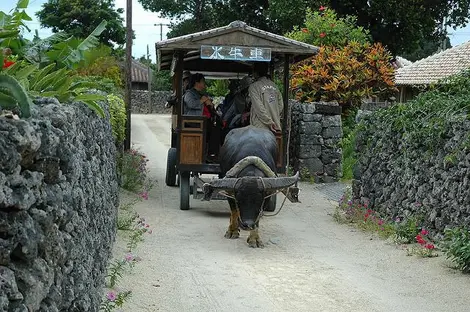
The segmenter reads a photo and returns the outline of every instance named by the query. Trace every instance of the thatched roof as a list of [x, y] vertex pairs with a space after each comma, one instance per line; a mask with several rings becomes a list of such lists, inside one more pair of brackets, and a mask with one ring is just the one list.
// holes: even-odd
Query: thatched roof
[[462, 44], [448, 49], [413, 63], [413, 64], [397, 69], [395, 79], [396, 85], [428, 85], [436, 82], [441, 79], [447, 78], [470, 68], [470, 41]]
[[145, 65], [136, 60], [132, 59], [132, 69], [131, 74], [132, 82], [137, 82], [148, 83], [149, 79], [148, 72], [148, 66]]

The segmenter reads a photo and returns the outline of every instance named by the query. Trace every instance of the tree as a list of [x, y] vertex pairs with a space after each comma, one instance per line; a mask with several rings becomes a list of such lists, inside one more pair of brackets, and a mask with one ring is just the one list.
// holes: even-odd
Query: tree
[[383, 44], [391, 51], [393, 55], [401, 54], [406, 52], [410, 53], [420, 48], [420, 44], [424, 42], [432, 42], [437, 43], [441, 41], [446, 35], [445, 31], [440, 26], [445, 19], [445, 24], [454, 28], [467, 25], [470, 15], [470, 2], [467, 0], [429, 0], [425, 1], [407, 0], [381, 0], [375, 1], [353, 0], [330, 0], [328, 4], [340, 15], [353, 14], [358, 17], [358, 24], [369, 30], [374, 40]]
[[[410, 0], [378, 0], [374, 1], [356, 0], [293, 0], [289, 1], [283, 0], [223, 0], [182, 0], [177, 2], [170, 0], [139, 0], [145, 9], [155, 12], [159, 12], [165, 17], [178, 19], [183, 21], [173, 25], [169, 36], [177, 36], [228, 24], [235, 19], [241, 20], [252, 26], [279, 34], [284, 34], [303, 24], [305, 20], [305, 13], [308, 8], [317, 11], [320, 6], [330, 7], [335, 10], [340, 17], [351, 15], [356, 16], [358, 25], [370, 31], [373, 41], [382, 43], [394, 55], [414, 52], [422, 46], [424, 42], [439, 44], [446, 35], [440, 26], [444, 20], [448, 26], [455, 27], [465, 26], [469, 19], [469, 9], [470, 5], [468, 0], [427, 0], [425, 6], [422, 1]], [[422, 53], [433, 53], [426, 50]]]
[[299, 41], [319, 46], [325, 45], [335, 47], [345, 47], [349, 42], [367, 43], [372, 40], [368, 31], [362, 27], [358, 27], [356, 21], [358, 20], [353, 16], [347, 16], [339, 19], [335, 11], [324, 7], [322, 7], [320, 11], [313, 11], [308, 8], [306, 15], [305, 24], [301, 27], [294, 27], [294, 30], [284, 35], [287, 37]]
[[53, 32], [65, 31], [66, 33], [78, 38], [84, 38], [94, 30], [103, 20], [107, 20], [107, 26], [99, 38], [102, 43], [111, 46], [115, 44], [121, 45], [125, 44], [125, 33], [124, 20], [120, 15], [125, 11], [121, 8], [115, 9], [114, 0], [48, 0], [36, 14], [42, 27], [51, 27]]

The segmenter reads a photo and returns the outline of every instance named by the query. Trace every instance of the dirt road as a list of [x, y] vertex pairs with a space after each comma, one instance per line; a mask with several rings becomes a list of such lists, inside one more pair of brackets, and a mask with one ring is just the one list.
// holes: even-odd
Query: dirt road
[[229, 220], [228, 203], [221, 201], [205, 202], [191, 199], [192, 210], [180, 211], [178, 205], [178, 188], [164, 185], [166, 158], [170, 135], [168, 115], [132, 115], [132, 142], [149, 156], [152, 177], [159, 181], [148, 200], [136, 208], [152, 226], [153, 232], [138, 249], [143, 261], [136, 266], [133, 275], [126, 277], [126, 286], [135, 292], [124, 310], [133, 312], [148, 311], [188, 312], [231, 311], [281, 312], [290, 311], [348, 311], [398, 311], [402, 312], [470, 311], [470, 278], [445, 267], [443, 257], [427, 259], [407, 256], [405, 252], [392, 245], [346, 226], [337, 224], [330, 215], [334, 209], [330, 202], [312, 185], [301, 183], [300, 204], [287, 203], [279, 216], [261, 219], [260, 234], [266, 245], [264, 249], [250, 249], [246, 243], [247, 232], [242, 232], [239, 240], [224, 239]]

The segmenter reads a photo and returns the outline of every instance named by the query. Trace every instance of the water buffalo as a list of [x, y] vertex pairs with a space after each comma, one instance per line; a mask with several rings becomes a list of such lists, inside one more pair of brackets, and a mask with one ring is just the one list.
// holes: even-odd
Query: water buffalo
[[277, 177], [275, 160], [277, 146], [274, 134], [268, 130], [248, 126], [231, 130], [226, 137], [220, 152], [220, 165], [223, 178], [214, 180], [204, 185], [205, 198], [209, 199], [214, 190], [225, 192], [231, 209], [230, 225], [225, 235], [226, 238], [239, 238], [239, 228], [250, 231], [247, 241], [250, 247], [264, 247], [258, 233], [259, 220], [264, 209], [268, 206], [271, 199], [270, 195], [274, 194], [279, 190], [284, 189], [296, 183], [299, 178], [298, 173], [291, 177]]

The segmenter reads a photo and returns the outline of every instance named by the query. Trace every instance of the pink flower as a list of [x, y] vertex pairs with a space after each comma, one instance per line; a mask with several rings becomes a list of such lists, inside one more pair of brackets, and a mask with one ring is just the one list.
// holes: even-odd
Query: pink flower
[[129, 253], [130, 254], [127, 254], [125, 258], [127, 260], [125, 261], [130, 261], [134, 260], [134, 256], [133, 255]]
[[378, 222], [379, 227], [380, 226], [384, 224], [384, 222], [381, 218]]
[[429, 233], [427, 230], [423, 229], [421, 231], [421, 235], [428, 235]]
[[149, 224], [145, 224], [145, 228], [149, 228]]
[[323, 32], [322, 33], [321, 32], [319, 36], [321, 37], [319, 38], [324, 38], [326, 35], [327, 34]]
[[322, 6], [320, 6], [319, 11], [323, 11], [326, 10], [326, 7]]
[[115, 292], [114, 291], [110, 291], [106, 296], [106, 298], [110, 301], [115, 301], [117, 297]]
[[145, 199], [143, 200], [148, 200], [148, 193], [147, 192], [144, 192], [140, 193], [141, 198]]

